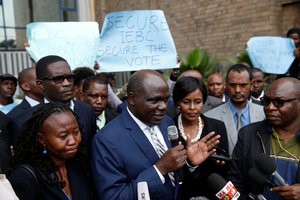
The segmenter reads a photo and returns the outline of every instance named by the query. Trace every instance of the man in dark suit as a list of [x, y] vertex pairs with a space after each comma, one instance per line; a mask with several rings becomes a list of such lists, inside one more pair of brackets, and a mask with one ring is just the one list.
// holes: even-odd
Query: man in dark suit
[[79, 101], [73, 100], [72, 90], [74, 78], [69, 65], [66, 60], [58, 56], [50, 55], [42, 58], [36, 63], [36, 67], [37, 85], [42, 89], [44, 96], [44, 101], [36, 106], [35, 106], [24, 111], [23, 115], [20, 115], [9, 121], [9, 126], [13, 138], [17, 138], [20, 133], [22, 125], [27, 121], [35, 110], [40, 107], [45, 103], [50, 101], [59, 102], [69, 105], [79, 117], [79, 121], [83, 127], [83, 131], [87, 139], [88, 143], [90, 143], [95, 132], [96, 132], [96, 128], [95, 117], [94, 112], [91, 106], [85, 103]]
[[84, 102], [92, 106], [95, 112], [96, 118], [97, 131], [104, 127], [104, 126], [118, 115], [119, 114], [112, 110], [107, 106], [108, 100], [108, 82], [104, 79], [98, 76], [93, 76], [87, 77], [84, 81], [82, 87], [82, 93], [80, 99]]
[[[21, 103], [19, 104], [10, 111], [7, 115], [9, 119], [13, 119], [20, 115], [23, 115], [26, 110], [37, 105], [41, 102], [43, 101], [43, 91], [36, 84], [36, 68], [34, 67], [30, 67], [32, 68], [27, 68], [23, 70], [19, 73], [18, 80], [19, 86], [23, 91], [25, 95], [25, 96]], [[16, 140], [16, 138], [11, 138], [12, 142]]]
[[[147, 182], [151, 200], [171, 200], [178, 199], [178, 186], [174, 180], [174, 172], [185, 164], [188, 158], [188, 163], [194, 166], [204, 161], [202, 156], [210, 155], [211, 148], [215, 145], [218, 138], [207, 142], [208, 138], [195, 143], [188, 142], [186, 151], [181, 143], [172, 149], [167, 133], [167, 127], [173, 124], [173, 120], [169, 117], [165, 115], [169, 95], [168, 86], [166, 82], [158, 72], [151, 70], [141, 70], [132, 75], [128, 83], [128, 107], [114, 120], [108, 124], [94, 137], [92, 145], [92, 173], [98, 196], [100, 200], [121, 199], [137, 199], [137, 183], [143, 181]], [[200, 152], [195, 156], [191, 157], [188, 155], [196, 155], [195, 151]], [[197, 148], [204, 145], [204, 149]]]

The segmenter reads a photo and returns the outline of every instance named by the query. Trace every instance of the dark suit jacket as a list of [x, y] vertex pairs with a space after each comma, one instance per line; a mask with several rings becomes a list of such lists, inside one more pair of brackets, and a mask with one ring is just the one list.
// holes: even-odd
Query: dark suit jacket
[[[88, 145], [90, 144], [93, 136], [96, 132], [96, 121], [94, 112], [93, 108], [89, 105], [85, 103], [79, 101], [73, 100], [74, 104], [74, 112], [78, 115], [80, 124], [83, 128], [83, 131], [86, 136], [87, 141]], [[23, 110], [23, 114], [13, 117], [9, 118], [8, 126], [9, 130], [10, 135], [11, 133], [12, 142], [14, 145], [21, 132], [22, 126], [31, 116], [33, 112], [44, 105], [44, 103], [41, 103], [37, 105], [24, 111]]]
[[28, 101], [24, 98], [20, 104], [19, 104], [10, 111], [7, 115], [9, 118], [13, 118], [23, 114], [25, 110], [29, 109], [30, 107], [31, 109], [31, 106]]
[[[64, 193], [57, 184], [52, 184], [48, 183], [44, 177], [40, 174], [36, 168], [33, 168], [39, 187], [39, 192], [38, 187], [35, 180], [33, 176], [23, 169], [24, 168], [16, 167], [8, 177], [10, 181], [13, 188], [20, 200], [36, 200], [40, 199], [47, 200], [69, 200]], [[67, 163], [68, 175], [69, 178], [72, 197], [72, 200], [91, 200], [91, 191], [88, 184], [87, 180], [85, 176], [81, 170], [76, 168], [76, 164], [72, 163]]]
[[[208, 159], [200, 165], [191, 173], [186, 165], [183, 168], [183, 173], [182, 196], [181, 200], [188, 200], [192, 197], [205, 196], [211, 199], [218, 199], [213, 195], [215, 191], [210, 191], [207, 185], [207, 179], [210, 174], [215, 173], [220, 174], [225, 180], [227, 177], [228, 164], [221, 166], [215, 165], [215, 160]], [[200, 140], [201, 139], [212, 131], [221, 136], [220, 142], [217, 146], [218, 148], [224, 150], [228, 153], [228, 142], [226, 129], [224, 123], [218, 120], [206, 117], [204, 115], [200, 115], [204, 122], [204, 125]], [[176, 126], [178, 127], [178, 115], [174, 120]], [[185, 146], [186, 142], [181, 136], [180, 139]], [[218, 149], [217, 153], [220, 153]]]
[[[175, 193], [177, 190], [173, 187], [168, 175], [164, 176], [166, 181], [163, 185], [154, 167], [159, 158], [151, 144], [143, 132], [125, 109], [119, 116], [104, 127], [94, 138], [92, 144], [92, 173], [97, 193], [101, 200], [133, 199], [137, 199], [137, 182], [146, 181], [148, 185], [151, 200], [174, 200]], [[173, 124], [173, 120], [166, 115], [159, 127], [162, 133], [166, 143], [169, 148], [171, 147], [170, 141], [168, 140], [167, 133], [167, 127]]]
[[111, 121], [118, 116], [118, 113], [109, 108], [106, 108], [105, 111], [105, 118], [106, 122], [105, 120], [105, 125], [109, 123]]
[[8, 132], [7, 129], [7, 121], [6, 116], [4, 113], [0, 112], [0, 173], [4, 173], [6, 171], [8, 164], [9, 160], [11, 157], [10, 145]]

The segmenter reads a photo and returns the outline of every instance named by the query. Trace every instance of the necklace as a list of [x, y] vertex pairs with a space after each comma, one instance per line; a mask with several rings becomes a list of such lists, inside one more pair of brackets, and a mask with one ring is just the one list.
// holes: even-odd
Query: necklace
[[[192, 143], [198, 141], [200, 138], [202, 133], [203, 127], [202, 121], [199, 115], [198, 120], [198, 132], [195, 138], [191, 139], [191, 141]], [[183, 140], [187, 140], [187, 137], [184, 131], [182, 120], [182, 115], [180, 114], [178, 118], [178, 128], [181, 134], [181, 136], [185, 139]]]

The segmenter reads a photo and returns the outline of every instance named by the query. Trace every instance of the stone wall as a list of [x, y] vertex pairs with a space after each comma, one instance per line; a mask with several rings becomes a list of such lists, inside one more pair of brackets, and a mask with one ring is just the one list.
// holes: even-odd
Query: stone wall
[[101, 27], [106, 13], [124, 10], [160, 9], [164, 11], [177, 49], [178, 53], [185, 53], [197, 48], [206, 49], [211, 54], [220, 58], [227, 56], [235, 56], [244, 49], [249, 38], [253, 36], [262, 36], [266, 35], [279, 36], [284, 36], [289, 28], [296, 26], [300, 26], [299, 22], [300, 12], [300, 1], [294, 0], [214, 0], [125, 0], [95, 0], [95, 11], [97, 20]]

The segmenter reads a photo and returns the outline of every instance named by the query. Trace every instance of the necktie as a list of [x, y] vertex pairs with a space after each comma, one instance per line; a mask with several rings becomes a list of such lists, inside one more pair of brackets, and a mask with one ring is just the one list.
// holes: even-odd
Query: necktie
[[[156, 151], [159, 157], [161, 157], [166, 151], [165, 147], [164, 146], [159, 139], [153, 128], [149, 127], [149, 131], [151, 135], [151, 137], [155, 145]], [[168, 175], [171, 180], [173, 186], [175, 186], [175, 181], [174, 174], [175, 173], [171, 172], [169, 173], [168, 174]]]
[[242, 128], [242, 120], [241, 122], [242, 113], [243, 112], [239, 111], [237, 113], [237, 125], [236, 123], [237, 127], [236, 125], [237, 131], [241, 130], [239, 129]]

